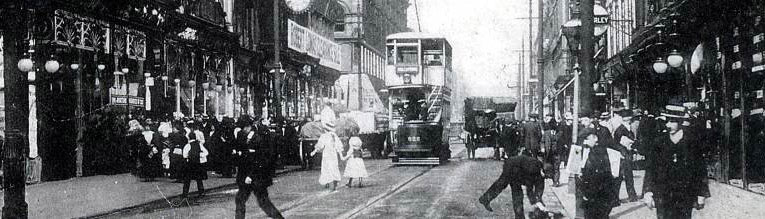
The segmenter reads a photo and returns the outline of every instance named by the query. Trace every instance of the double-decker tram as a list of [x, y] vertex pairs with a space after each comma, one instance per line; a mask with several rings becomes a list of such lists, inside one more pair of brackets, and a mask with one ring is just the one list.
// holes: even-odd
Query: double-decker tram
[[389, 35], [386, 39], [387, 50], [386, 85], [388, 91], [389, 123], [393, 145], [393, 162], [399, 164], [428, 165], [436, 165], [449, 160], [450, 154], [448, 136], [451, 112], [450, 99], [453, 76], [451, 59], [452, 49], [445, 37], [434, 34], [415, 32], [406, 32]]

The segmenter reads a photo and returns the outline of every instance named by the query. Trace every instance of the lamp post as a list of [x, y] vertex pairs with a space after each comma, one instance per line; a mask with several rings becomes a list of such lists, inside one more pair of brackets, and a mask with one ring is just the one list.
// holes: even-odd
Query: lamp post
[[144, 72], [145, 82], [145, 108], [146, 111], [150, 111], [152, 110], [151, 105], [151, 94], [150, 87], [154, 85], [154, 78], [152, 78], [150, 73], [146, 72], [145, 74]]
[[99, 95], [99, 107], [102, 106], [103, 102], [103, 96], [104, 96], [102, 89], [101, 83], [103, 83], [100, 80], [102, 72], [105, 70], [106, 66], [103, 64], [98, 64], [97, 67], [97, 74], [95, 79], [95, 83], [98, 91], [97, 91]]
[[209, 88], [209, 82], [204, 82], [202, 83], [203, 93], [203, 115], [207, 116], [207, 91]]
[[195, 107], [196, 89], [196, 83], [193, 79], [188, 81], [188, 83], [191, 88], [191, 102], [190, 117], [193, 118], [194, 118], [195, 114]]
[[614, 100], [614, 94], [613, 81], [613, 77], [609, 75], [606, 79], [609, 87], [610, 96], [609, 94], [609, 103], [611, 107], [610, 108], [610, 114], [613, 118], [614, 108], [615, 107]]
[[131, 98], [130, 91], [130, 83], [128, 79], [129, 68], [125, 67], [124, 66], [121, 70], [121, 72], [124, 76], [125, 77], [126, 89], [126, 102], [127, 114], [129, 120], [131, 118], [130, 105], [130, 96]]
[[181, 114], [181, 107], [180, 103], [181, 101], [180, 97], [181, 91], [181, 80], [177, 78], [174, 79], [175, 85], [176, 90], [175, 97], [176, 95], [175, 102], [175, 107], [176, 105], [175, 112], [176, 116], [180, 116]]
[[[27, 16], [31, 17], [31, 12], [27, 10], [25, 2], [19, 1], [13, 1], [8, 4], [18, 7], [3, 11], [5, 20], [2, 25], [9, 30], [2, 32], [4, 42], [3, 55], [4, 67], [5, 93], [6, 103], [14, 103], [6, 105], [6, 140], [4, 150], [2, 154], [3, 162], [2, 169], [4, 173], [3, 188], [4, 193], [3, 197], [2, 218], [27, 218], [28, 208], [25, 199], [25, 157], [24, 152], [28, 142], [24, 140], [28, 126], [28, 92], [25, 79], [22, 74], [27, 73], [28, 78], [34, 67], [31, 57], [33, 52], [31, 46], [28, 56], [19, 60], [27, 38], [31, 41]], [[10, 63], [17, 63], [16, 67]]]
[[223, 89], [223, 86], [220, 81], [219, 81], [215, 88], [216, 92], [216, 97], [215, 110], [216, 116], [221, 115], [220, 104], [220, 93]]

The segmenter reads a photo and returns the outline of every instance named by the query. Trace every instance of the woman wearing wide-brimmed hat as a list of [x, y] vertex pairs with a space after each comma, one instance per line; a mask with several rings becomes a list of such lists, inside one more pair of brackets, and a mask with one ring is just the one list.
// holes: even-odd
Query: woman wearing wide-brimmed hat
[[338, 160], [342, 156], [343, 144], [335, 132], [334, 125], [336, 118], [333, 110], [326, 106], [321, 113], [321, 120], [322, 124], [327, 131], [321, 135], [317, 143], [316, 143], [314, 151], [311, 152], [311, 156], [321, 151], [322, 155], [321, 174], [320, 173], [319, 183], [323, 185], [329, 186], [329, 183], [332, 183], [331, 191], [335, 191], [337, 184], [341, 179], [341, 173], [340, 173]]

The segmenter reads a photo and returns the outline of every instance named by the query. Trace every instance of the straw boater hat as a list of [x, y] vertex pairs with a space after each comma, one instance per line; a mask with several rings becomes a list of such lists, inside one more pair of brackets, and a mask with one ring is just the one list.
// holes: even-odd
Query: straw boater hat
[[599, 115], [599, 119], [609, 119], [610, 117], [610, 116], [609, 112], [603, 112]]
[[662, 110], [661, 115], [661, 116], [665, 117], [669, 120], [686, 120], [690, 118], [690, 116], [687, 112], [686, 107], [678, 105], [667, 105], [666, 104], [665, 109]]

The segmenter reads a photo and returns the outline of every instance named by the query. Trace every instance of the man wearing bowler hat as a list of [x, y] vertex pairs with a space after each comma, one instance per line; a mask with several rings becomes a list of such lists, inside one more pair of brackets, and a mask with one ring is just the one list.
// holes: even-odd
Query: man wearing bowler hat
[[634, 185], [633, 166], [633, 145], [636, 140], [634, 129], [632, 129], [632, 110], [623, 110], [619, 112], [621, 123], [614, 131], [614, 146], [618, 148], [617, 150], [622, 154], [623, 158], [620, 163], [621, 164], [619, 177], [616, 181], [617, 185], [615, 191], [617, 195], [621, 186], [621, 181], [624, 181], [626, 185], [626, 189], [629, 197], [629, 201], [632, 202], [638, 201], [638, 199]]
[[653, 155], [647, 157], [649, 164], [644, 184], [646, 192], [644, 196], [644, 202], [651, 208], [656, 207], [657, 213], [657, 218], [691, 218], [693, 208], [700, 210], [704, 207], [706, 197], [710, 197], [710, 193], [706, 178], [707, 174], [705, 165], [699, 147], [698, 139], [681, 124], [690, 118], [684, 106], [672, 105], [667, 105], [661, 115], [667, 118], [666, 127], [668, 131], [658, 135], [654, 144]]
[[[238, 186], [238, 190], [235, 199], [235, 218], [245, 218], [246, 204], [250, 194], [254, 194], [260, 207], [266, 214], [269, 218], [284, 218], [279, 211], [270, 200], [268, 192], [268, 187], [272, 185], [275, 174], [275, 161], [276, 159], [273, 138], [269, 136], [269, 132], [267, 127], [253, 125], [254, 121], [248, 117], [242, 117], [238, 122], [243, 130], [238, 134], [239, 142], [236, 152], [239, 162], [236, 182]], [[268, 119], [264, 119], [267, 124]]]

